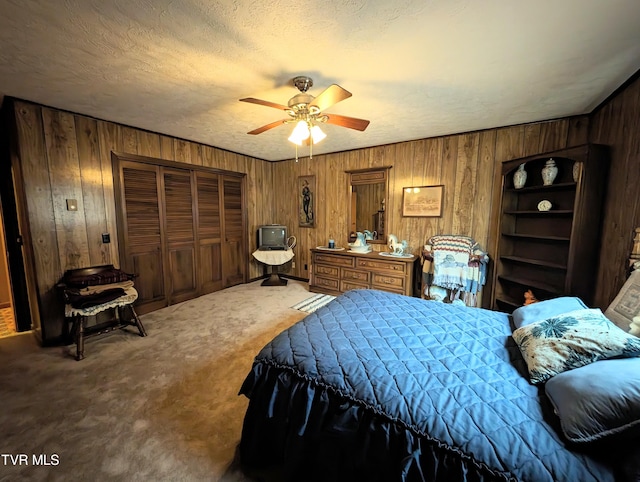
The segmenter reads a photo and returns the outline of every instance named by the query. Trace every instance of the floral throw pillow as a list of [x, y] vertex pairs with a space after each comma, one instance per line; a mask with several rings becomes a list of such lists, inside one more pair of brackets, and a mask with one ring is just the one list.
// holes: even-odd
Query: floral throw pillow
[[561, 314], [518, 328], [512, 335], [520, 350], [527, 364], [531, 383], [535, 384], [542, 383], [558, 373], [584, 366], [599, 360], [614, 358], [640, 357], [640, 339], [623, 331], [605, 317], [599, 309], [582, 309]]

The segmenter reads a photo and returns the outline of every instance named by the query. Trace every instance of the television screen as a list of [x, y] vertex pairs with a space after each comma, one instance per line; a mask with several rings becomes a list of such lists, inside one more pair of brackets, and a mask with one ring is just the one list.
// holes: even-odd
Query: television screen
[[263, 226], [260, 226], [258, 230], [258, 245], [259, 249], [286, 249], [287, 237], [287, 230], [286, 226], [280, 225], [267, 225]]

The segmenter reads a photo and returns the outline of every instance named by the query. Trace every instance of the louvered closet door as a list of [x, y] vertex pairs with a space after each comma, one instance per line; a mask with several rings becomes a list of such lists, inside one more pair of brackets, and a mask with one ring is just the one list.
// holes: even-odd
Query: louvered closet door
[[246, 246], [245, 226], [243, 208], [243, 179], [226, 176], [222, 176], [223, 188], [223, 229], [224, 241], [222, 247], [222, 259], [224, 286], [227, 287], [246, 282], [246, 260], [244, 255], [247, 251]]
[[167, 285], [169, 304], [173, 304], [193, 298], [197, 295], [196, 259], [194, 223], [194, 196], [192, 191], [191, 172], [186, 170], [163, 168], [163, 182], [165, 217], [166, 254], [168, 276]]
[[135, 286], [139, 295], [136, 305], [139, 314], [146, 313], [167, 305], [164, 281], [162, 238], [161, 208], [158, 197], [160, 179], [158, 166], [154, 166], [122, 161], [120, 165], [120, 201], [122, 208], [122, 219], [123, 227], [121, 237], [123, 241], [125, 255], [121, 257], [121, 269], [136, 275]]
[[197, 191], [197, 210], [198, 266], [199, 293], [204, 294], [223, 289], [222, 271], [220, 198], [221, 194], [219, 187], [219, 175], [201, 172], [195, 172]]

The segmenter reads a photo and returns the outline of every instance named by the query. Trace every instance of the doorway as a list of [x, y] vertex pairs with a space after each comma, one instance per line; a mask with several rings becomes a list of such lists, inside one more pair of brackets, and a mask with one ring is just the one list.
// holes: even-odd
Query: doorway
[[6, 245], [6, 241], [4, 225], [4, 219], [2, 213], [2, 207], [0, 203], [0, 338], [11, 336], [17, 333], [14, 309], [14, 305], [9, 274], [8, 267], [9, 266]]
[[11, 132], [15, 132], [15, 125], [11, 121], [11, 115], [12, 109], [5, 98], [0, 108], [0, 309], [3, 316], [0, 320], [0, 327], [4, 327], [8, 331], [7, 336], [18, 333], [31, 332], [34, 328], [32, 324], [32, 308], [27, 283], [27, 276], [25, 258], [23, 251], [23, 238], [20, 228], [20, 220], [26, 226], [26, 216], [18, 200], [24, 200], [19, 165], [16, 157], [11, 155], [10, 140]]

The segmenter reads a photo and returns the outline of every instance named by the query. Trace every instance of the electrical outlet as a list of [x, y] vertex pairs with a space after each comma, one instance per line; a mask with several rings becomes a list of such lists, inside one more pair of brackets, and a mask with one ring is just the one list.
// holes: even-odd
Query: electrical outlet
[[103, 233], [102, 236], [102, 242], [106, 244], [110, 243], [110, 234], [108, 233]]
[[292, 269], [295, 269], [296, 265], [295, 261], [292, 261]]
[[66, 204], [68, 212], [69, 211], [77, 211], [78, 209], [78, 204], [76, 199], [66, 199]]

